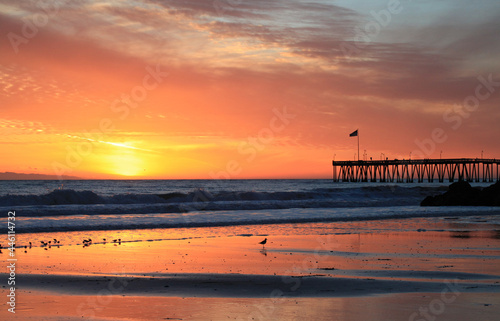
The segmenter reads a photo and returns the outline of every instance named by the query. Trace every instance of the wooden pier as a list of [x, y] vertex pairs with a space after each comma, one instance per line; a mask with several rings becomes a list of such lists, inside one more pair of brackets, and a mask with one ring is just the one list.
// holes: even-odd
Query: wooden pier
[[396, 159], [392, 160], [385, 160], [333, 161], [333, 182], [389, 182], [406, 183], [419, 182], [432, 182], [437, 181], [439, 182], [461, 180], [472, 182], [491, 182], [500, 180], [499, 168], [500, 166], [500, 160], [492, 159], [474, 159], [463, 158], [459, 159], [442, 159], [400, 160]]

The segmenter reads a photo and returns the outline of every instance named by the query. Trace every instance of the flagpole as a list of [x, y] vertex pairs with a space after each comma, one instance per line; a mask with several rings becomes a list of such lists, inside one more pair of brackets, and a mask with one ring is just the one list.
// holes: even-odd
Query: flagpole
[[357, 131], [358, 148], [358, 163], [359, 161], [359, 128]]

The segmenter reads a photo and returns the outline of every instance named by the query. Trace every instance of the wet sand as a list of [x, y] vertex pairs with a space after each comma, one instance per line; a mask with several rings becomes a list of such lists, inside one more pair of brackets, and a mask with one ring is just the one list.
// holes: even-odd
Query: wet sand
[[[441, 320], [496, 320], [500, 314], [500, 251], [499, 225], [485, 223], [482, 219], [453, 219], [423, 219], [278, 225], [172, 230], [153, 230], [110, 232], [36, 234], [20, 236], [19, 243], [51, 237], [63, 240], [60, 246], [25, 248], [18, 248], [16, 271], [16, 312], [15, 319], [4, 302], [0, 313], [0, 319], [27, 320], [215, 320], [282, 320], [299, 319], [322, 320], [418, 320], [435, 317]], [[83, 246], [78, 240], [91, 237], [93, 245]], [[7, 285], [2, 284], [2, 296], [8, 295]], [[269, 240], [265, 247], [258, 244], [266, 236]], [[123, 242], [111, 242], [118, 234]], [[5, 251], [0, 256], [4, 262], [7, 258]], [[0, 278], [7, 281], [8, 275], [2, 274]]]
[[49, 292], [23, 291], [20, 295], [24, 300], [16, 314], [16, 320], [42, 321], [47, 320], [172, 320], [317, 320], [321, 321], [340, 320], [352, 321], [367, 320], [425, 320], [425, 316], [420, 314], [419, 309], [425, 309], [437, 320], [477, 320], [496, 321], [500, 312], [498, 297], [482, 293], [462, 293], [452, 302], [442, 305], [441, 295], [436, 293], [407, 293], [391, 295], [321, 298], [286, 298], [280, 299], [258, 298], [201, 298], [122, 296], [111, 296], [99, 299], [94, 296], [78, 295], [60, 295]]

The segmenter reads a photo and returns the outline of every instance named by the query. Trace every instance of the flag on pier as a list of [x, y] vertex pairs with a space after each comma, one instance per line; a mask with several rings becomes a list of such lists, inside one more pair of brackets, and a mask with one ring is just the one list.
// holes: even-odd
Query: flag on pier
[[359, 162], [359, 138], [358, 129], [356, 130], [349, 135], [351, 137], [358, 137], [358, 154], [357, 152], [358, 157], [357, 158]]

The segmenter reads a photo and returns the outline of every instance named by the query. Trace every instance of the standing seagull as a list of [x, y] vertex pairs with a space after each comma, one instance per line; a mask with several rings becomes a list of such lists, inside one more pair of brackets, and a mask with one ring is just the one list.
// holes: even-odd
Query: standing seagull
[[262, 241], [258, 243], [263, 245], [263, 249], [264, 247], [264, 246], [267, 242], [267, 238], [266, 238]]

